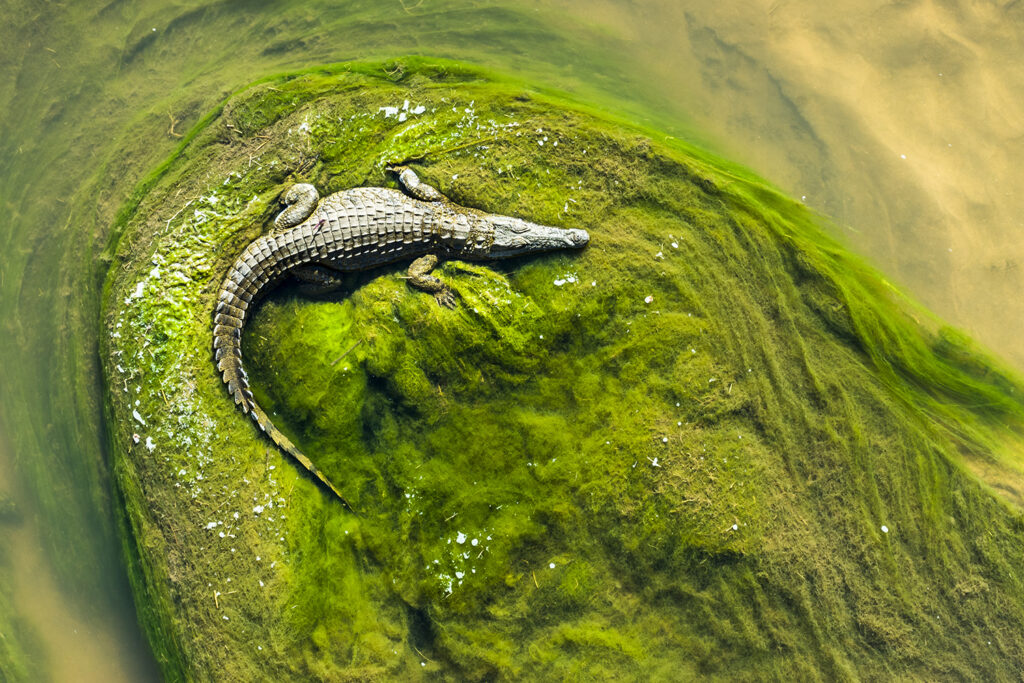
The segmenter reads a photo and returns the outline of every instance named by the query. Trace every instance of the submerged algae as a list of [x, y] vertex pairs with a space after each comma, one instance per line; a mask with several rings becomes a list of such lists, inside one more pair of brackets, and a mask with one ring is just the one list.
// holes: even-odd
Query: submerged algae
[[[1011, 675], [1024, 661], [1021, 515], [964, 468], [976, 462], [1001, 475], [1021, 470], [1013, 452], [1023, 412], [1017, 382], [958, 337], [917, 323], [924, 314], [823, 235], [812, 216], [743, 173], [679, 143], [639, 131], [554, 97], [460, 65], [409, 59], [399, 64], [352, 64], [269, 80], [231, 99], [158, 176], [125, 219], [106, 293], [104, 355], [127, 549], [141, 614], [169, 677], [263, 678], [488, 677], [760, 676]], [[489, 265], [445, 264], [440, 272], [461, 297], [454, 312], [405, 287], [399, 266], [351, 278], [343, 295], [314, 301], [285, 289], [263, 304], [243, 342], [258, 399], [360, 512], [349, 514], [261, 438], [221, 388], [208, 353], [210, 313], [222, 272], [274, 213], [273, 199], [287, 181], [312, 181], [326, 191], [384, 183], [385, 164], [414, 161], [422, 177], [459, 203], [554, 225], [589, 228], [594, 242], [587, 251]]]

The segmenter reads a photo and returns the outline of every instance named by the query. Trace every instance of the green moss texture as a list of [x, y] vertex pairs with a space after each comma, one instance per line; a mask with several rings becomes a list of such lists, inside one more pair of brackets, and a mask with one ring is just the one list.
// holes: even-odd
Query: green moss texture
[[[710, 677], [723, 679], [1014, 678], [1024, 666], [1024, 527], [1019, 507], [1021, 384], [961, 335], [945, 328], [824, 234], [821, 220], [745, 172], [684, 144], [505, 78], [452, 63], [412, 59], [356, 63], [266, 79], [234, 96], [196, 127], [173, 158], [154, 172], [121, 214], [105, 296], [103, 349], [124, 540], [141, 616], [168, 679], [537, 679], [620, 680]], [[211, 310], [224, 273], [244, 245], [269, 228], [279, 192], [292, 181], [314, 182], [322, 192], [389, 183], [383, 167], [401, 161], [460, 204], [592, 233], [587, 250], [488, 264], [445, 263], [438, 273], [459, 295], [455, 311], [406, 286], [403, 264], [349, 277], [342, 291], [313, 298], [289, 285], [272, 294], [246, 327], [245, 358], [259, 402], [342, 491], [356, 512], [345, 509], [274, 448], [233, 405], [210, 357]]]

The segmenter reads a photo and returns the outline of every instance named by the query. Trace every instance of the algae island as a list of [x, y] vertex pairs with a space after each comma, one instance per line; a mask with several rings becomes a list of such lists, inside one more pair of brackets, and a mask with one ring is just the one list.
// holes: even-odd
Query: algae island
[[[457, 63], [411, 58], [383, 63], [350, 63], [265, 79], [235, 94], [195, 126], [174, 156], [149, 176], [119, 214], [104, 293], [102, 348], [122, 536], [140, 617], [168, 680], [582, 678], [586, 679], [961, 677], [1011, 678], [1024, 664], [1024, 526], [1020, 509], [1022, 384], [960, 334], [943, 327], [823, 233], [821, 220], [748, 173], [696, 149], [543, 90]], [[587, 250], [484, 263], [443, 262], [438, 274], [459, 296], [452, 310], [407, 288], [404, 263], [346, 276], [340, 292], [311, 298], [297, 286], [276, 289], [247, 322], [242, 343], [254, 398], [357, 510], [349, 511], [263, 436], [223, 390], [209, 343], [219, 287], [238, 255], [269, 228], [285, 186], [306, 181], [326, 191], [395, 185], [385, 169], [401, 161], [459, 205], [591, 234]]]

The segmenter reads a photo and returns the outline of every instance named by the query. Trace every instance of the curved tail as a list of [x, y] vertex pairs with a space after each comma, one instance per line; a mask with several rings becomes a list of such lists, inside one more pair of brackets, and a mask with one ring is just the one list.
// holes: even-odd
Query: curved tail
[[337, 497], [349, 510], [354, 511], [352, 507], [340, 492], [326, 476], [274, 425], [264, 411], [254, 402], [254, 401], [250, 403], [249, 413], [256, 423], [280, 449], [294, 458], [322, 483], [332, 491]]
[[260, 428], [283, 451], [294, 458], [333, 493], [348, 509], [355, 511], [339, 491], [309, 459], [273, 424], [268, 416], [256, 403], [249, 386], [247, 374], [242, 365], [241, 338], [242, 327], [249, 307], [254, 297], [266, 283], [265, 278], [255, 277], [247, 262], [256, 252], [250, 248], [236, 263], [227, 276], [221, 289], [214, 314], [213, 345], [215, 361], [230, 394], [243, 412], [249, 414]]

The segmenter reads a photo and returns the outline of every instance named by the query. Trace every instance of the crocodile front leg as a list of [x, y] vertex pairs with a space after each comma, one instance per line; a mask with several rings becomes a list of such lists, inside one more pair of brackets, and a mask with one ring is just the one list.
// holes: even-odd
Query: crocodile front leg
[[[410, 285], [422, 290], [433, 294], [438, 304], [451, 309], [455, 309], [456, 301], [454, 292], [438, 278], [429, 273], [438, 265], [438, 256], [430, 254], [414, 260], [408, 270], [408, 280]], [[429, 184], [423, 183], [412, 169], [404, 166], [397, 166], [386, 169], [396, 174], [398, 183], [403, 192], [415, 199], [431, 202], [449, 201], [441, 192]]]
[[422, 290], [433, 294], [438, 304], [451, 309], [455, 308], [456, 300], [454, 292], [438, 278], [429, 273], [436, 267], [438, 260], [437, 255], [429, 254], [414, 260], [408, 270], [408, 281], [410, 285]]
[[398, 183], [402, 190], [404, 192], [411, 197], [422, 201], [435, 202], [449, 200], [439, 190], [428, 184], [421, 182], [416, 173], [410, 168], [403, 166], [396, 166], [394, 167], [388, 167], [388, 171], [396, 174]]

